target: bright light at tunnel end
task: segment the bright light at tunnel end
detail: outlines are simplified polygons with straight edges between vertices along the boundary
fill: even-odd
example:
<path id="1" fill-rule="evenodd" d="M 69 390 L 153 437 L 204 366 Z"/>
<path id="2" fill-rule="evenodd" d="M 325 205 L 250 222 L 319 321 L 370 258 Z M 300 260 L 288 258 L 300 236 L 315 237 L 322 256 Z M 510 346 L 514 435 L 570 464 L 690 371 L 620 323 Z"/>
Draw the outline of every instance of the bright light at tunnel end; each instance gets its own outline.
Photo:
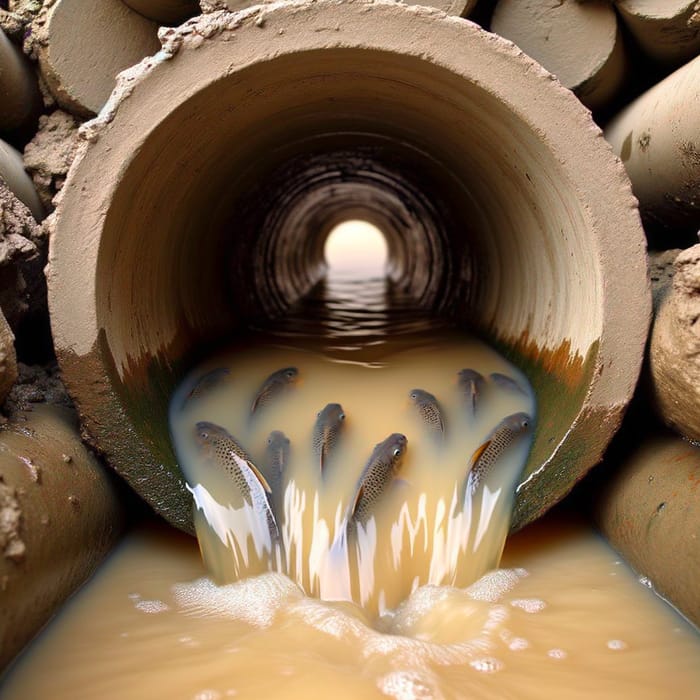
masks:
<path id="1" fill-rule="evenodd" d="M 361 220 L 347 220 L 334 227 L 330 232 L 326 241 L 324 251 L 329 276 L 348 275 L 355 275 L 364 277 L 385 276 L 388 257 L 388 249 L 385 237 L 381 230 L 369 222 Z"/>

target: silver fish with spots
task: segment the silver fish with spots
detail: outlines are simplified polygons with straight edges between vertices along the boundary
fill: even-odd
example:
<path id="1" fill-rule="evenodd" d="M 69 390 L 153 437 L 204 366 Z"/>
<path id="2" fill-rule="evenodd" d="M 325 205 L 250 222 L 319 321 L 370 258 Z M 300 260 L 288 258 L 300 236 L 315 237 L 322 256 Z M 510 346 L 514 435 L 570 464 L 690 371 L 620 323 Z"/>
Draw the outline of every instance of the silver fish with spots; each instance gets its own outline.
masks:
<path id="1" fill-rule="evenodd" d="M 465 400 L 471 406 L 472 416 L 476 415 L 479 400 L 483 393 L 485 386 L 485 380 L 482 374 L 475 370 L 468 368 L 458 371 L 458 384 Z"/>
<path id="2" fill-rule="evenodd" d="M 290 455 L 291 445 L 289 438 L 281 431 L 276 430 L 271 432 L 267 440 L 267 444 L 265 454 L 265 464 L 266 472 L 269 476 L 269 481 L 272 492 L 272 499 L 275 513 L 278 517 L 283 509 L 283 477 L 288 468 Z"/>
<path id="3" fill-rule="evenodd" d="M 354 532 L 357 522 L 366 526 L 378 502 L 400 470 L 407 447 L 407 439 L 404 434 L 394 433 L 376 445 L 358 481 L 350 515 L 350 532 Z"/>
<path id="4" fill-rule="evenodd" d="M 495 372 L 490 374 L 490 380 L 499 387 L 513 393 L 518 393 L 526 396 L 526 392 L 516 380 L 502 373 Z"/>
<path id="5" fill-rule="evenodd" d="M 251 414 L 253 414 L 259 409 L 267 405 L 277 397 L 288 390 L 296 384 L 299 378 L 299 370 L 295 367 L 286 367 L 271 374 L 265 381 L 257 393 L 253 401 L 251 408 Z"/>
<path id="6" fill-rule="evenodd" d="M 420 416 L 431 434 L 440 439 L 444 439 L 445 429 L 445 423 L 442 410 L 435 396 L 427 391 L 420 389 L 412 389 L 409 395 L 414 404 L 418 410 Z"/>
<path id="7" fill-rule="evenodd" d="M 216 368 L 205 373 L 199 377 L 194 386 L 186 396 L 185 403 L 198 400 L 214 389 L 223 382 L 226 376 L 230 374 L 230 369 L 221 367 L 223 368 Z"/>
<path id="8" fill-rule="evenodd" d="M 226 429 L 213 423 L 203 421 L 196 424 L 195 440 L 202 458 L 209 461 L 213 466 L 228 476 L 242 498 L 253 510 L 258 517 L 265 519 L 272 539 L 279 539 L 279 530 L 269 502 L 270 486 L 244 449 Z"/>
<path id="9" fill-rule="evenodd" d="M 501 421 L 482 444 L 477 448 L 471 458 L 465 489 L 465 495 L 473 496 L 476 491 L 506 452 L 532 431 L 532 419 L 527 413 L 519 412 L 508 416 Z"/>
<path id="10" fill-rule="evenodd" d="M 329 403 L 317 415 L 317 419 L 314 426 L 312 437 L 312 445 L 314 454 L 318 457 L 320 465 L 320 470 L 323 475 L 323 473 L 330 454 L 336 447 L 339 441 L 345 420 L 345 414 L 341 405 L 337 403 Z"/>

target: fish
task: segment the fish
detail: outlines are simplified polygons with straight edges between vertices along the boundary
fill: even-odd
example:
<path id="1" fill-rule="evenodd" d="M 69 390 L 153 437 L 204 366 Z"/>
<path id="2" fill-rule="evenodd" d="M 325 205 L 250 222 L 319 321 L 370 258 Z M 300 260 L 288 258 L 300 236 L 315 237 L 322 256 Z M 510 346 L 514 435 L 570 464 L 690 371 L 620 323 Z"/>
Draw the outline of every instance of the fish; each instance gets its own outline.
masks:
<path id="1" fill-rule="evenodd" d="M 458 371 L 458 382 L 464 397 L 471 406 L 473 416 L 476 415 L 478 402 L 480 397 L 483 392 L 485 385 L 485 380 L 482 374 L 472 369 L 466 368 Z"/>
<path id="2" fill-rule="evenodd" d="M 516 393 L 526 395 L 525 391 L 517 381 L 510 377 L 501 373 L 495 372 L 490 374 L 490 380 L 501 388 Z"/>
<path id="3" fill-rule="evenodd" d="M 353 531 L 357 523 L 364 525 L 368 522 L 375 506 L 392 480 L 400 470 L 407 447 L 407 439 L 405 435 L 398 433 L 393 433 L 384 440 L 376 445 L 357 483 L 355 496 L 350 512 L 350 530 Z"/>
<path id="4" fill-rule="evenodd" d="M 320 470 L 322 474 L 330 453 L 336 446 L 342 431 L 345 419 L 345 414 L 340 404 L 336 403 L 329 403 L 317 415 L 317 419 L 313 428 L 312 443 L 314 454 L 320 459 Z"/>
<path id="5" fill-rule="evenodd" d="M 211 390 L 214 389 L 221 380 L 230 373 L 229 368 L 221 367 L 209 371 L 203 374 L 197 381 L 195 385 L 188 394 L 186 401 L 200 398 Z"/>
<path id="6" fill-rule="evenodd" d="M 286 367 L 271 374 L 265 381 L 257 393 L 253 401 L 251 408 L 251 414 L 253 414 L 260 408 L 270 403 L 275 397 L 291 388 L 298 381 L 299 375 L 299 370 L 295 367 Z"/>
<path id="7" fill-rule="evenodd" d="M 504 418 L 490 434 L 484 442 L 475 451 L 470 460 L 470 467 L 468 471 L 465 489 L 465 494 L 472 496 L 487 477 L 494 467 L 507 451 L 523 437 L 531 433 L 533 421 L 527 413 L 517 412 Z"/>
<path id="8" fill-rule="evenodd" d="M 201 456 L 206 459 L 228 476 L 235 486 L 238 492 L 259 517 L 264 517 L 273 540 L 279 539 L 279 530 L 270 505 L 269 497 L 271 487 L 261 472 L 253 463 L 246 451 L 226 429 L 214 423 L 202 421 L 196 424 L 195 440 Z"/>
<path id="9" fill-rule="evenodd" d="M 410 393 L 410 397 L 416 406 L 421 417 L 426 424 L 431 433 L 435 433 L 438 437 L 443 438 L 445 431 L 445 425 L 442 411 L 434 395 L 421 389 L 412 389 Z"/>
<path id="10" fill-rule="evenodd" d="M 269 476 L 275 513 L 279 515 L 282 509 L 283 498 L 282 487 L 283 476 L 288 467 L 289 461 L 291 443 L 289 439 L 282 431 L 276 430 L 271 432 L 267 440 L 267 445 L 265 455 L 265 464 L 266 470 Z"/>
<path id="11" fill-rule="evenodd" d="M 265 464 L 270 477 L 270 485 L 273 493 L 281 481 L 282 476 L 288 466 L 290 451 L 290 440 L 282 431 L 276 430 L 271 432 L 267 440 L 267 444 L 265 456 Z"/>

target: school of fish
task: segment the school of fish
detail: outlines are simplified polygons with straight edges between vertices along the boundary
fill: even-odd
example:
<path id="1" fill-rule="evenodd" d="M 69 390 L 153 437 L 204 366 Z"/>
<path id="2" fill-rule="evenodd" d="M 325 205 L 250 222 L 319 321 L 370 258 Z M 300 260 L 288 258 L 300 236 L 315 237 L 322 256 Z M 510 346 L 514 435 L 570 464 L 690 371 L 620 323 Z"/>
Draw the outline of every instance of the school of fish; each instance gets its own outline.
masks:
<path id="1" fill-rule="evenodd" d="M 278 523 L 283 509 L 282 482 L 293 446 L 282 430 L 274 430 L 269 435 L 264 460 L 265 472 L 270 476 L 268 481 L 244 447 L 224 427 L 208 422 L 199 422 L 196 426 L 196 441 L 200 458 L 208 467 L 226 475 L 237 498 L 247 503 L 266 526 L 273 541 L 278 541 L 280 530 Z M 404 456 L 410 448 L 406 435 L 394 432 L 374 447 L 359 475 L 352 500 L 345 518 L 347 536 L 352 539 L 359 525 L 365 526 L 378 508 L 391 483 L 399 476 Z M 461 492 L 462 504 L 466 498 L 473 497 L 487 477 L 519 439 L 531 433 L 533 420 L 527 413 L 519 412 L 503 418 L 466 462 L 465 477 Z M 312 434 L 313 452 L 317 459 L 319 474 L 323 477 L 341 444 L 346 415 L 340 403 L 328 403 L 317 415 Z M 465 368 L 458 372 L 457 383 L 464 399 L 466 419 L 475 417 L 480 403 L 491 387 L 513 392 L 524 392 L 515 379 L 500 373 L 492 373 L 488 379 L 474 369 Z M 251 404 L 251 417 L 286 392 L 293 390 L 300 380 L 300 373 L 297 367 L 285 367 L 273 373 L 263 381 Z M 441 441 L 445 436 L 446 424 L 442 408 L 434 395 L 424 389 L 414 388 L 408 393 L 421 419 L 427 437 Z M 208 372 L 201 377 L 187 396 L 186 401 L 196 400 L 212 388 L 218 379 L 227 378 L 229 371 L 221 369 Z"/>

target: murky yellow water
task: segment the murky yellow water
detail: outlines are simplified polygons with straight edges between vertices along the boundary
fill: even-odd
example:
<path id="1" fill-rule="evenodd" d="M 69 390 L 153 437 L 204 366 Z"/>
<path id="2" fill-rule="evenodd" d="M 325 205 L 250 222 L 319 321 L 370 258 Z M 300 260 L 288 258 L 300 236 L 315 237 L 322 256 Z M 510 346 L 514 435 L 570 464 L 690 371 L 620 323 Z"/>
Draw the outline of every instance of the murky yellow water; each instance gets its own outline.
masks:
<path id="1" fill-rule="evenodd" d="M 421 584 L 467 586 L 498 563 L 508 530 L 514 490 L 526 460 L 534 428 L 535 400 L 525 376 L 487 345 L 388 298 L 384 279 L 359 284 L 346 281 L 316 294 L 314 308 L 289 317 L 271 333 L 254 335 L 193 371 L 173 399 L 170 431 L 195 504 L 195 523 L 204 559 L 217 583 L 229 583 L 249 575 L 275 570 L 286 574 L 307 592 L 325 600 L 356 601 L 371 615 L 395 607 Z M 393 471 L 367 468 L 376 445 L 389 440 L 383 451 L 400 450 Z M 287 456 L 281 474 L 267 450 L 274 439 L 286 441 Z M 498 425 L 514 414 L 528 426 L 516 435 Z M 332 427 L 337 438 L 327 443 L 314 439 L 316 423 Z M 472 456 L 492 438 L 494 444 L 477 465 Z M 324 424 L 323 408 L 336 405 L 336 420 Z M 496 434 L 508 438 L 498 445 Z"/>
<path id="2" fill-rule="evenodd" d="M 194 539 L 152 526 L 130 535 L 85 590 L 72 600 L 0 687 L 2 700 L 67 699 L 72 698 L 206 700 L 225 698 L 475 698 L 531 700 L 592 698 L 652 700 L 698 697 L 700 685 L 700 643 L 697 633 L 637 579 L 606 545 L 586 527 L 568 518 L 550 515 L 507 541 L 502 568 L 468 589 L 422 587 L 397 611 L 372 624 L 357 605 L 324 602 L 307 596 L 287 578 L 274 573 L 218 589 L 207 579 Z"/>

